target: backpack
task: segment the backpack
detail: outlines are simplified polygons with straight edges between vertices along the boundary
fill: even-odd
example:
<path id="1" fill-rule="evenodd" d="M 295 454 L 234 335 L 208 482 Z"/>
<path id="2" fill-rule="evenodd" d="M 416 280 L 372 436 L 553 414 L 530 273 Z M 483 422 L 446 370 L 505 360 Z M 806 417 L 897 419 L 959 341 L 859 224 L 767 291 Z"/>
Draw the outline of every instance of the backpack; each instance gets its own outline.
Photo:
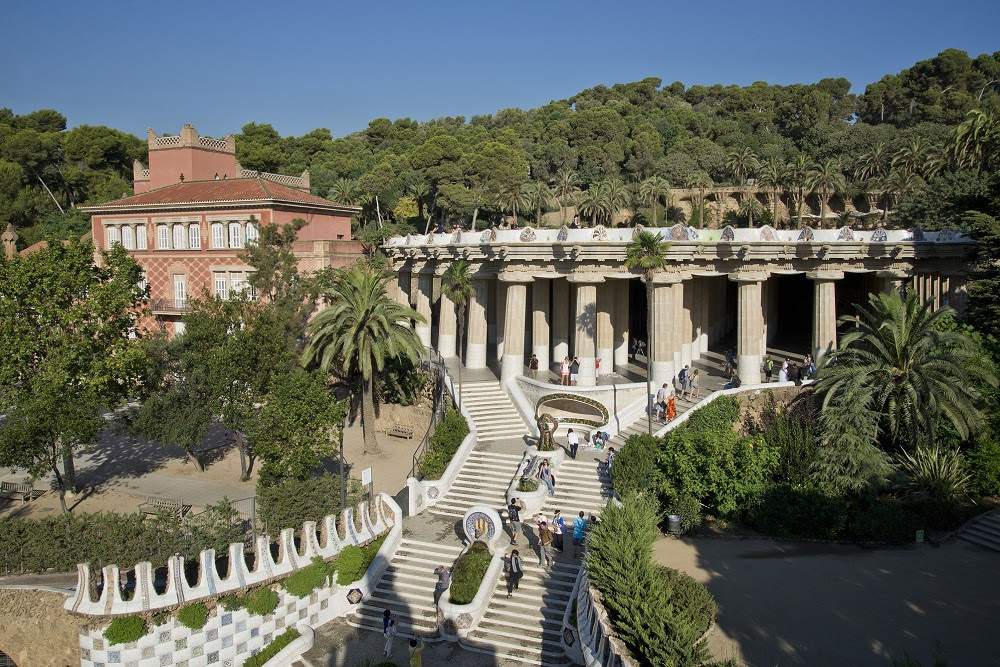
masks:
<path id="1" fill-rule="evenodd" d="M 687 376 L 687 370 L 682 368 L 678 376 L 681 383 L 685 383 Z"/>

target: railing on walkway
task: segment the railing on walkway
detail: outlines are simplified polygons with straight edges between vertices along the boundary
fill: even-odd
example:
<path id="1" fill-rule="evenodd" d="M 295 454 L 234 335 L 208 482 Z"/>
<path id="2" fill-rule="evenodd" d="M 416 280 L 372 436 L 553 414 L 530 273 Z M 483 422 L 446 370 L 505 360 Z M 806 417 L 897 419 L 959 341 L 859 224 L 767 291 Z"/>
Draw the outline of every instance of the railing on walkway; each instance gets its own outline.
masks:
<path id="1" fill-rule="evenodd" d="M 447 371 L 443 357 L 435 350 L 427 347 L 425 355 L 421 360 L 421 368 L 428 371 L 433 385 L 432 412 L 430 422 L 426 431 L 413 453 L 411 469 L 409 477 L 417 478 L 419 465 L 428 448 L 430 440 L 437 426 L 443 417 L 446 407 L 449 403 L 450 399 L 445 378 Z"/>

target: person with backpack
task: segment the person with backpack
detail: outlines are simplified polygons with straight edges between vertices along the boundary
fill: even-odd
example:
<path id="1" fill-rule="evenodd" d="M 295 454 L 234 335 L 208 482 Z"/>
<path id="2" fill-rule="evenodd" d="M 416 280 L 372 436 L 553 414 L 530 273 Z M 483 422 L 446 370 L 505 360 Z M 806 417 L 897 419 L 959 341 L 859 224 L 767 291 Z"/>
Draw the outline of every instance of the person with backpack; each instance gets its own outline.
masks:
<path id="1" fill-rule="evenodd" d="M 579 553 L 585 538 L 587 527 L 587 523 L 584 512 L 580 510 L 578 517 L 574 518 L 573 531 L 573 542 L 577 555 Z"/>
<path id="2" fill-rule="evenodd" d="M 561 510 L 555 509 L 553 519 L 551 525 L 551 529 L 553 533 L 553 540 L 555 548 L 561 552 L 564 550 L 564 535 L 566 528 L 565 518 L 561 514 Z"/>

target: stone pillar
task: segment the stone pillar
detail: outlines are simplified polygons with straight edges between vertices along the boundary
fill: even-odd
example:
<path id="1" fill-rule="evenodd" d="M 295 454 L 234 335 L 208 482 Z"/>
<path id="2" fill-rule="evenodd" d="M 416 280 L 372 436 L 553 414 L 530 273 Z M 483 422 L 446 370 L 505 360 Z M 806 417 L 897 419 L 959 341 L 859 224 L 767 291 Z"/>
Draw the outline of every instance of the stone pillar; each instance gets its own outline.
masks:
<path id="1" fill-rule="evenodd" d="M 519 375 L 523 374 L 524 364 L 525 315 L 527 302 L 527 282 L 531 281 L 531 276 L 500 274 L 501 283 L 507 282 L 504 326 L 503 355 L 501 361 L 501 383 L 505 384 L 512 381 Z"/>
<path id="2" fill-rule="evenodd" d="M 564 279 L 554 279 L 552 283 L 552 300 L 551 307 L 552 317 L 551 321 L 552 333 L 552 367 L 559 367 L 564 358 L 569 357 L 569 324 L 570 320 L 569 309 L 569 282 Z"/>
<path id="3" fill-rule="evenodd" d="M 671 384 L 676 372 L 676 365 L 674 357 L 675 343 L 675 300 L 678 293 L 675 288 L 681 284 L 677 275 L 661 275 L 654 276 L 650 306 L 652 313 L 648 349 L 651 355 L 649 374 L 655 389 L 660 388 L 664 383 Z"/>
<path id="4" fill-rule="evenodd" d="M 544 279 L 536 279 L 532 285 L 532 353 L 537 356 L 539 369 L 544 372 L 550 367 L 549 351 L 550 347 L 550 296 L 549 292 L 551 281 Z"/>
<path id="5" fill-rule="evenodd" d="M 466 354 L 465 365 L 467 369 L 481 369 L 486 367 L 487 337 L 487 324 L 486 309 L 488 302 L 488 284 L 485 280 L 474 279 L 472 283 L 473 289 L 467 306 L 468 316 L 468 322 L 466 334 Z"/>
<path id="6" fill-rule="evenodd" d="M 598 286 L 597 295 L 597 308 L 596 351 L 597 358 L 600 359 L 600 367 L 596 370 L 599 376 L 610 375 L 614 370 L 614 332 L 612 324 L 614 292 L 614 284 L 606 281 Z"/>
<path id="7" fill-rule="evenodd" d="M 882 279 L 882 291 L 887 294 L 895 292 L 896 294 L 905 295 L 906 287 L 908 278 L 906 273 L 902 271 L 888 270 L 876 272 L 876 276 Z"/>
<path id="8" fill-rule="evenodd" d="M 495 293 L 496 297 L 494 305 L 495 307 L 496 355 L 498 363 L 502 360 L 505 348 L 505 338 L 506 328 L 505 324 L 506 304 L 506 295 L 507 285 L 498 279 L 495 283 Z"/>
<path id="9" fill-rule="evenodd" d="M 411 272 L 407 269 L 400 268 L 398 274 L 397 291 L 396 298 L 400 304 L 410 308 L 412 303 L 410 297 L 410 292 Z"/>
<path id="10" fill-rule="evenodd" d="M 712 324 L 711 312 L 712 302 L 711 291 L 712 283 L 710 278 L 703 278 L 701 282 L 702 286 L 700 292 L 701 298 L 700 321 L 700 333 L 698 341 L 699 357 L 703 354 L 708 352 L 709 348 L 709 334 Z"/>
<path id="11" fill-rule="evenodd" d="M 423 317 L 424 321 L 416 323 L 415 330 L 422 345 L 429 348 L 431 345 L 431 325 L 432 319 L 431 304 L 433 285 L 433 274 L 428 272 L 418 272 L 417 278 L 416 310 Z"/>
<path id="12" fill-rule="evenodd" d="M 456 356 L 457 342 L 457 316 L 455 304 L 442 292 L 440 299 L 439 314 L 438 350 L 442 357 L 448 358 Z"/>
<path id="13" fill-rule="evenodd" d="M 595 336 L 597 325 L 597 285 L 603 281 L 603 277 L 597 274 L 574 274 L 569 277 L 570 282 L 575 284 L 577 293 L 574 322 L 575 326 L 575 339 L 574 356 L 578 358 L 580 365 L 578 377 L 578 386 L 592 386 L 596 384 L 595 362 L 596 348 Z"/>
<path id="14" fill-rule="evenodd" d="M 824 355 L 836 349 L 837 322 L 836 307 L 836 294 L 835 281 L 843 278 L 845 274 L 841 271 L 817 271 L 806 275 L 814 282 L 814 309 L 812 346 L 813 350 L 813 356 L 817 364 Z"/>
<path id="15" fill-rule="evenodd" d="M 682 359 L 683 323 L 684 318 L 683 309 L 684 287 L 682 280 L 675 280 L 670 286 L 672 291 L 670 302 L 672 311 L 669 317 L 669 324 L 671 328 L 671 336 L 669 340 L 669 350 L 671 355 L 675 376 L 683 366 Z"/>
<path id="16" fill-rule="evenodd" d="M 759 384 L 761 380 L 761 341 L 763 330 L 761 298 L 763 282 L 768 278 L 764 273 L 747 273 L 732 273 L 729 278 L 738 283 L 737 350 L 737 372 L 742 384 Z"/>
<path id="17" fill-rule="evenodd" d="M 629 347 L 630 309 L 630 294 L 631 280 L 617 280 L 611 283 L 613 287 L 613 317 L 612 321 L 614 337 L 614 366 L 624 366 L 628 365 Z"/>

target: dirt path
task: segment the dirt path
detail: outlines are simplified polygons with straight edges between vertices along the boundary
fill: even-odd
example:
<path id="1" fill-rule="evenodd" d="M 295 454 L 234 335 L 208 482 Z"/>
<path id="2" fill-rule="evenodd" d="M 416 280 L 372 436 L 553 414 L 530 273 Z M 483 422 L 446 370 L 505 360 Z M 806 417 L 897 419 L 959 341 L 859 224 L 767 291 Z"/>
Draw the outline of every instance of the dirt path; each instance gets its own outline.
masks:
<path id="1" fill-rule="evenodd" d="M 84 624 L 83 619 L 72 616 L 63 610 L 64 596 L 56 593 L 21 590 L 0 590 L 0 651 L 10 656 L 19 667 L 64 667 L 80 664 L 79 631 Z"/>

